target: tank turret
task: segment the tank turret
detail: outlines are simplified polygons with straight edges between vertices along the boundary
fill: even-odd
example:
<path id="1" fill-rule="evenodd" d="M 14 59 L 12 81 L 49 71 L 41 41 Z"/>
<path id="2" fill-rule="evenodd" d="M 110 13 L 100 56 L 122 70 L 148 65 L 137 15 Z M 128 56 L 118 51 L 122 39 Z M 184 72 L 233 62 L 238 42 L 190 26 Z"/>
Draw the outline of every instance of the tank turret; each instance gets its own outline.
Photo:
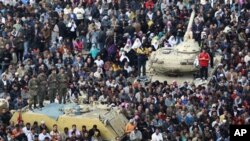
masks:
<path id="1" fill-rule="evenodd" d="M 198 69 L 199 68 L 195 67 L 194 62 L 200 51 L 200 48 L 198 42 L 196 42 L 193 38 L 192 27 L 195 16 L 195 12 L 194 10 L 191 14 L 187 28 L 186 32 L 185 33 L 183 42 L 174 47 L 168 47 L 170 48 L 164 47 L 159 49 L 152 53 L 149 59 L 149 65 L 150 69 L 156 72 L 163 74 L 180 74 L 194 72 L 198 70 Z"/>

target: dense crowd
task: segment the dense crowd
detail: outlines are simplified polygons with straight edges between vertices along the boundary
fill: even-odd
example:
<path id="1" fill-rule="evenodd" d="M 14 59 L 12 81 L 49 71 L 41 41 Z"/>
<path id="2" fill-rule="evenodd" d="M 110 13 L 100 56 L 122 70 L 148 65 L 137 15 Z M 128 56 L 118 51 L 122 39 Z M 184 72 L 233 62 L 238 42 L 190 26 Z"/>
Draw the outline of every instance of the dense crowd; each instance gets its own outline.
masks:
<path id="1" fill-rule="evenodd" d="M 15 125 L 15 124 L 16 123 L 12 122 L 7 126 L 1 125 L 1 140 L 6 141 L 60 141 L 58 140 L 65 141 L 69 141 L 73 140 L 75 141 L 79 140 L 84 141 L 97 141 L 101 140 L 100 131 L 97 127 L 97 125 L 93 125 L 93 128 L 87 130 L 86 126 L 83 125 L 80 130 L 77 129 L 77 125 L 73 124 L 71 128 L 65 127 L 63 131 L 59 131 L 58 128 L 57 124 L 54 124 L 52 129 L 50 132 L 45 122 L 43 120 L 39 125 L 37 121 L 36 120 L 33 124 L 29 123 L 29 122 L 24 125 L 24 124 L 25 123 L 21 122 L 20 123 Z M 6 130 L 6 134 L 5 131 L 2 130 Z"/>
<path id="2" fill-rule="evenodd" d="M 229 124 L 250 124 L 249 106 L 250 102 L 250 52 L 249 48 L 250 28 L 250 6 L 247 0 L 121 0 L 0 0 L 0 60 L 1 66 L 0 97 L 9 101 L 9 109 L 3 109 L 0 115 L 1 122 L 0 135 L 3 140 L 19 140 L 26 137 L 30 140 L 32 132 L 32 140 L 58 140 L 57 132 L 49 131 L 45 128 L 36 128 L 27 123 L 25 126 L 9 122 L 11 115 L 10 110 L 17 110 L 29 104 L 30 111 L 38 107 L 42 107 L 45 99 L 51 102 L 65 103 L 74 101 L 78 102 L 80 96 L 86 95 L 85 103 L 96 101 L 105 104 L 113 104 L 121 107 L 122 111 L 129 120 L 125 128 L 126 135 L 124 140 L 138 141 L 142 140 L 163 141 L 229 141 Z M 162 47 L 174 47 L 183 41 L 189 18 L 192 11 L 196 12 L 194 23 L 192 27 L 193 38 L 200 44 L 201 48 L 209 53 L 211 66 L 216 69 L 207 86 L 197 86 L 192 83 L 185 82 L 181 85 L 177 82 L 159 81 L 144 83 L 137 78 L 146 76 L 145 67 L 150 52 Z M 60 137 L 64 140 L 86 140 L 97 141 L 101 140 L 101 132 L 89 132 L 85 129 L 81 131 L 66 132 L 69 138 Z M 213 66 L 212 61 L 215 54 L 221 54 L 222 58 L 220 66 Z M 53 125 L 56 131 L 57 125 Z M 39 126 L 36 121 L 35 125 Z"/>

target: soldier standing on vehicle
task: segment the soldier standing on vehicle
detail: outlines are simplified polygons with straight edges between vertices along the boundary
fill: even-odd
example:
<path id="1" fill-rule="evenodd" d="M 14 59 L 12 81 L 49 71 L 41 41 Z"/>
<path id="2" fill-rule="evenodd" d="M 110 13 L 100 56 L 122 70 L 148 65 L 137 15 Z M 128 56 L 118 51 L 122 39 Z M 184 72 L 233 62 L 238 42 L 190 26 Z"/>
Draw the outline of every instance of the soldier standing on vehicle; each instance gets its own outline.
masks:
<path id="1" fill-rule="evenodd" d="M 59 100 L 59 104 L 63 103 L 62 102 L 62 98 L 63 100 L 64 105 L 66 103 L 66 99 L 67 89 L 69 81 L 68 77 L 65 73 L 63 66 L 61 69 L 60 67 L 60 71 L 58 75 L 57 74 L 57 78 L 59 86 L 58 90 Z"/>
<path id="2" fill-rule="evenodd" d="M 54 103 L 57 91 L 58 86 L 58 82 L 57 78 L 56 69 L 54 68 L 53 67 L 52 72 L 49 76 L 48 79 L 48 91 L 49 95 L 50 103 Z"/>
<path id="3" fill-rule="evenodd" d="M 28 84 L 29 92 L 29 109 L 32 110 L 32 104 L 34 104 L 34 108 L 36 108 L 37 99 L 38 85 L 38 81 L 36 75 L 34 74 L 31 79 L 30 79 Z"/>
<path id="4" fill-rule="evenodd" d="M 38 80 L 39 87 L 38 96 L 39 107 L 41 108 L 45 106 L 43 106 L 44 99 L 47 94 L 47 77 L 44 71 L 45 70 L 40 69 L 40 72 L 37 78 Z"/>

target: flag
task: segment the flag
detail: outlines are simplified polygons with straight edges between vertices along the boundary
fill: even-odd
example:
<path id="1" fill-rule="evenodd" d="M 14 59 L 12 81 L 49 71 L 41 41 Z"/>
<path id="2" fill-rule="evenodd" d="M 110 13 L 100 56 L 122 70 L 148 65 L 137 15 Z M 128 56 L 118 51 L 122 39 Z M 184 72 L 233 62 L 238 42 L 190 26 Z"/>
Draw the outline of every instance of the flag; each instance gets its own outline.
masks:
<path id="1" fill-rule="evenodd" d="M 22 111 L 20 109 L 17 120 L 17 121 L 19 125 L 22 121 Z"/>

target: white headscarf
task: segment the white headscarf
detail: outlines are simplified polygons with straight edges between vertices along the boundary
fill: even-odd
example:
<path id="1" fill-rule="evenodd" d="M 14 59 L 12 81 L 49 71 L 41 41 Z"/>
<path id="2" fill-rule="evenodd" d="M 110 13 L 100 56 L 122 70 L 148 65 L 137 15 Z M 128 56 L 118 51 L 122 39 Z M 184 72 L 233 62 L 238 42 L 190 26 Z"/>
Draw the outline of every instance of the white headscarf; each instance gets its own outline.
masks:
<path id="1" fill-rule="evenodd" d="M 132 49 L 135 49 L 141 47 L 141 42 L 139 38 L 136 38 L 136 39 L 133 44 Z"/>
<path id="2" fill-rule="evenodd" d="M 131 40 L 129 39 L 127 39 L 127 41 L 126 46 L 127 44 L 130 48 L 132 45 Z"/>
<path id="3" fill-rule="evenodd" d="M 125 55 L 125 52 L 122 52 L 120 58 L 120 62 L 121 62 L 125 59 L 127 59 L 127 62 L 129 62 L 129 58 Z"/>
<path id="4" fill-rule="evenodd" d="M 130 39 L 127 39 L 127 42 L 123 49 L 127 54 L 131 49 L 132 44 Z"/>
<path id="5" fill-rule="evenodd" d="M 151 45 L 153 45 L 155 49 L 156 50 L 157 50 L 159 46 L 158 38 L 159 37 L 155 36 L 152 38 Z"/>
<path id="6" fill-rule="evenodd" d="M 168 41 L 172 48 L 173 47 L 177 44 L 175 43 L 177 43 L 175 37 L 174 36 L 170 36 L 170 39 L 169 37 Z"/>

